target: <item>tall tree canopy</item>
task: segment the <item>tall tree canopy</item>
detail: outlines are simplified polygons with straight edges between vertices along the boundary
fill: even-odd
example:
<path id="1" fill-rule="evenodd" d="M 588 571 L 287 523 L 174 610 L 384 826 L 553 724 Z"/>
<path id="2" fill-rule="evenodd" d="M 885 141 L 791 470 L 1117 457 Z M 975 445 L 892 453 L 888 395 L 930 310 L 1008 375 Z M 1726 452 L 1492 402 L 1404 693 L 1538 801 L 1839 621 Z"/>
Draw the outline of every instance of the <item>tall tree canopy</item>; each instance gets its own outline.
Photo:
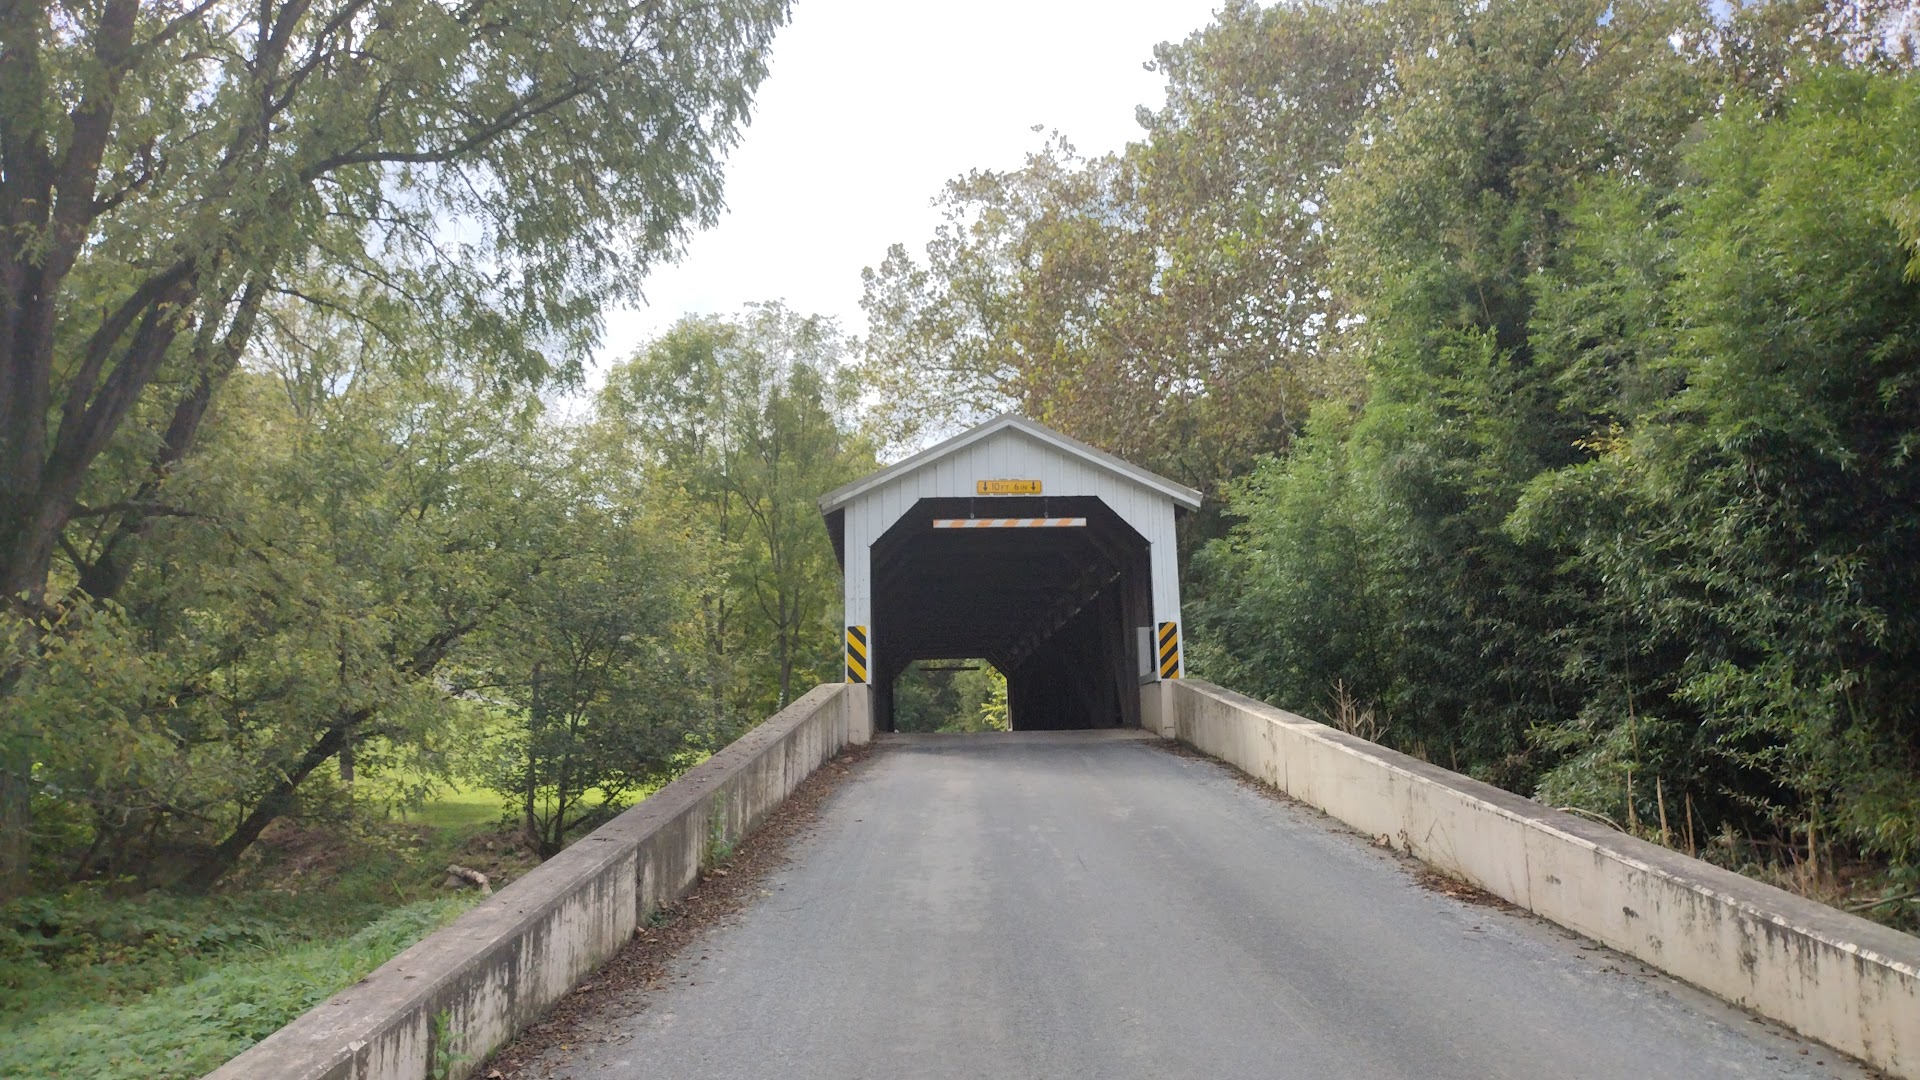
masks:
<path id="1" fill-rule="evenodd" d="M 842 362 L 849 347 L 830 320 L 798 316 L 776 303 L 751 306 L 740 318 L 687 318 L 610 375 L 601 403 L 602 413 L 637 454 L 636 465 L 675 483 L 691 530 L 717 573 L 701 599 L 702 638 L 722 681 L 712 687 L 711 701 L 717 712 L 751 722 L 790 702 L 798 691 L 839 671 L 839 571 L 815 502 L 818 496 L 874 468 L 872 449 L 850 423 L 856 388 Z"/>
<path id="2" fill-rule="evenodd" d="M 0 489 L 0 589 L 12 637 L 39 637 L 74 604 L 118 598 L 153 520 L 175 512 L 165 484 L 189 453 L 217 395 L 248 351 L 299 338 L 305 312 L 325 312 L 405 344 L 391 353 L 418 365 L 462 355 L 481 359 L 466 376 L 502 388 L 570 370 L 596 335 L 601 305 L 634 292 L 643 273 L 719 207 L 719 156 L 736 138 L 786 6 L 781 0 L 567 4 L 495 0 L 450 4 L 349 0 L 58 3 L 24 0 L 0 10 Z M 18 886 L 34 731 L 0 733 L 0 894 Z M 0 698 L 22 674 L 16 663 L 0 671 Z"/>
<path id="3" fill-rule="evenodd" d="M 394 331 L 389 308 L 409 308 L 413 331 L 479 348 L 504 377 L 529 377 L 577 359 L 593 338 L 601 305 L 633 291 L 645 270 L 719 206 L 719 154 L 736 138 L 784 3 L 554 4 L 483 0 L 455 5 L 367 0 L 151 4 L 114 0 L 103 4 L 11 3 L 0 25 L 0 377 L 0 594 L 30 609 L 42 604 L 59 535 L 76 513 L 112 513 L 134 529 L 152 493 L 91 486 L 93 465 L 131 417 L 142 420 L 153 472 L 162 475 L 189 446 L 215 388 L 258 334 L 281 330 L 273 301 L 293 296 Z M 114 577 L 84 566 L 98 598 Z"/>
<path id="4" fill-rule="evenodd" d="M 972 173 L 951 183 L 939 200 L 947 218 L 918 262 L 898 245 L 866 277 L 870 361 L 882 386 L 882 428 L 909 441 L 997 408 L 1012 407 L 1208 491 L 1259 455 L 1284 447 L 1315 398 L 1355 388 L 1331 356 L 1342 308 L 1329 287 L 1325 186 L 1338 172 L 1355 125 L 1388 84 L 1390 58 L 1406 33 L 1392 5 L 1227 4 L 1213 25 L 1154 54 L 1169 83 L 1164 107 L 1140 113 L 1146 135 L 1121 154 L 1083 160 L 1059 137 L 1015 171 Z"/>
<path id="5" fill-rule="evenodd" d="M 1726 12 L 1686 5 L 1565 2 L 1429 8 L 1426 44 L 1394 64 L 1394 87 L 1357 127 L 1345 169 L 1328 190 L 1335 286 L 1357 319 L 1345 343 L 1367 378 L 1363 405 L 1327 402 L 1287 457 L 1264 464 L 1230 490 L 1241 525 L 1199 561 L 1196 664 L 1205 672 L 1299 709 L 1373 712 L 1394 742 L 1499 782 L 1705 846 L 1732 863 L 1776 861 L 1789 841 L 1806 867 L 1859 858 L 1911 879 L 1920 847 L 1911 827 L 1920 785 L 1907 681 L 1914 664 L 1902 600 L 1912 574 L 1910 349 L 1915 308 L 1912 151 L 1913 21 L 1898 5 L 1768 4 Z"/>

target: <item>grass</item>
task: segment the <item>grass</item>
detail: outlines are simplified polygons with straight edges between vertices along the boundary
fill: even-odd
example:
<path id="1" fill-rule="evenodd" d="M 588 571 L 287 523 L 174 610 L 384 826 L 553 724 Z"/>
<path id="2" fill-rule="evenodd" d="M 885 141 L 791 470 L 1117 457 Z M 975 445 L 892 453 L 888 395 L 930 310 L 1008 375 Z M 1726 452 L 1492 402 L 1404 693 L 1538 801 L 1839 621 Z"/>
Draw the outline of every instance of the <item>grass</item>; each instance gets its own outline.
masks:
<path id="1" fill-rule="evenodd" d="M 85 885 L 0 906 L 0 1076 L 8 1080 L 168 1080 L 202 1075 L 381 964 L 476 901 L 473 892 L 448 893 L 441 885 L 448 862 L 477 865 L 496 877 L 516 876 L 532 864 L 509 831 L 514 808 L 510 800 L 484 787 L 441 784 L 431 800 L 382 821 L 356 817 L 320 827 L 287 825 L 262 843 L 214 895 L 191 897 L 168 894 L 116 895 L 108 885 Z"/>
<path id="2" fill-rule="evenodd" d="M 420 807 L 399 812 L 402 821 L 437 829 L 458 830 L 472 830 L 495 825 L 515 809 L 510 799 L 491 789 L 475 786 L 445 785 L 432 800 Z"/>
<path id="3" fill-rule="evenodd" d="M 513 799 L 487 788 L 442 783 L 442 789 L 425 805 L 396 811 L 396 816 L 404 822 L 439 829 L 471 831 L 491 827 L 518 817 L 520 809 Z M 605 803 L 605 794 L 596 788 L 580 796 L 580 808 L 585 809 L 599 807 Z M 626 794 L 625 801 L 630 805 L 656 789 L 648 788 Z"/>
<path id="4" fill-rule="evenodd" d="M 483 789 L 450 791 L 400 822 L 336 824 L 325 828 L 288 828 L 267 840 L 216 894 L 193 897 L 162 893 L 117 895 L 104 885 L 81 886 L 0 906 L 0 1078 L 41 1080 L 197 1077 L 367 973 L 477 900 L 473 892 L 448 893 L 441 885 L 446 864 L 507 858 L 506 870 L 517 874 L 516 856 L 492 854 L 513 844 L 497 833 L 503 802 Z"/>
<path id="5" fill-rule="evenodd" d="M 473 902 L 471 895 L 412 902 L 392 910 L 344 939 L 311 942 L 288 950 L 237 956 L 186 982 L 156 990 L 127 1005 L 99 1003 L 42 1015 L 25 1023 L 0 1027 L 0 1074 L 15 1080 L 186 1080 L 203 1075 L 327 997 L 360 978 L 421 937 L 449 921 Z"/>

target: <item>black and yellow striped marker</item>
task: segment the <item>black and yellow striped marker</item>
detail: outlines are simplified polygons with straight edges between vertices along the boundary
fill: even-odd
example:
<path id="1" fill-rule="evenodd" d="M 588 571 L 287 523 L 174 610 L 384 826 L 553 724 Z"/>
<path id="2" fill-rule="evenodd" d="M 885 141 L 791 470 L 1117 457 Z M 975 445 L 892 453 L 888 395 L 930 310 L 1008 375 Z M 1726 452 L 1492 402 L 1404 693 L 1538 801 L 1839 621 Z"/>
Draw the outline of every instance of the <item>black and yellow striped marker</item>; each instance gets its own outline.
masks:
<path id="1" fill-rule="evenodd" d="M 868 683 L 868 645 L 867 626 L 848 625 L 846 629 L 846 681 L 850 683 L 863 684 Z"/>
<path id="2" fill-rule="evenodd" d="M 1159 624 L 1159 634 L 1160 678 L 1165 679 L 1176 679 L 1180 677 L 1180 648 L 1178 623 L 1169 621 Z"/>

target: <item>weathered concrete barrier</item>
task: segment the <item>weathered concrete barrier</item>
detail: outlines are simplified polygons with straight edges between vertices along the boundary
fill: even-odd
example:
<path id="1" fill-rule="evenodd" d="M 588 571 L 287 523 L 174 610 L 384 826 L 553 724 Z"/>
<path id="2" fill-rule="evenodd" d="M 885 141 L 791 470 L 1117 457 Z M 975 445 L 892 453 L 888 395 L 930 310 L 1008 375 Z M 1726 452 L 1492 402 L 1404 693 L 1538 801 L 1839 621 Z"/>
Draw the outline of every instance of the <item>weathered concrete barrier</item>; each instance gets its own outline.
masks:
<path id="1" fill-rule="evenodd" d="M 211 1073 L 208 1080 L 422 1080 L 430 1076 L 462 1077 L 622 947 L 646 915 L 691 887 L 713 847 L 750 833 L 798 784 L 849 744 L 869 741 L 871 730 L 867 686 L 819 686 L 724 750 L 386 964 Z"/>
<path id="2" fill-rule="evenodd" d="M 1202 681 L 1173 683 L 1173 735 L 1190 745 L 1486 891 L 1900 1077 L 1920 1079 L 1920 940 L 1412 758 Z"/>

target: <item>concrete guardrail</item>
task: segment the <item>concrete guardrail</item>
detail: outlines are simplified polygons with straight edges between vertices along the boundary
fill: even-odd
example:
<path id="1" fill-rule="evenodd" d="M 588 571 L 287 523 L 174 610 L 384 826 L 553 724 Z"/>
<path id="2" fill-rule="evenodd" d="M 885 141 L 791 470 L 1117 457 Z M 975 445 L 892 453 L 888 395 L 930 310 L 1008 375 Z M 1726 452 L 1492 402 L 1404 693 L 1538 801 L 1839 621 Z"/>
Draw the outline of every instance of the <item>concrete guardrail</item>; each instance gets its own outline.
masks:
<path id="1" fill-rule="evenodd" d="M 1421 761 L 1199 680 L 1172 682 L 1159 730 L 1489 893 L 1902 1078 L 1920 1078 L 1920 940 Z"/>
<path id="2" fill-rule="evenodd" d="M 625 945 L 643 918 L 693 885 L 713 846 L 749 833 L 807 777 L 847 746 L 871 738 L 868 687 L 833 684 L 819 686 L 724 750 L 351 986 L 212 1072 L 207 1080 L 419 1080 L 432 1076 L 462 1077 Z"/>

